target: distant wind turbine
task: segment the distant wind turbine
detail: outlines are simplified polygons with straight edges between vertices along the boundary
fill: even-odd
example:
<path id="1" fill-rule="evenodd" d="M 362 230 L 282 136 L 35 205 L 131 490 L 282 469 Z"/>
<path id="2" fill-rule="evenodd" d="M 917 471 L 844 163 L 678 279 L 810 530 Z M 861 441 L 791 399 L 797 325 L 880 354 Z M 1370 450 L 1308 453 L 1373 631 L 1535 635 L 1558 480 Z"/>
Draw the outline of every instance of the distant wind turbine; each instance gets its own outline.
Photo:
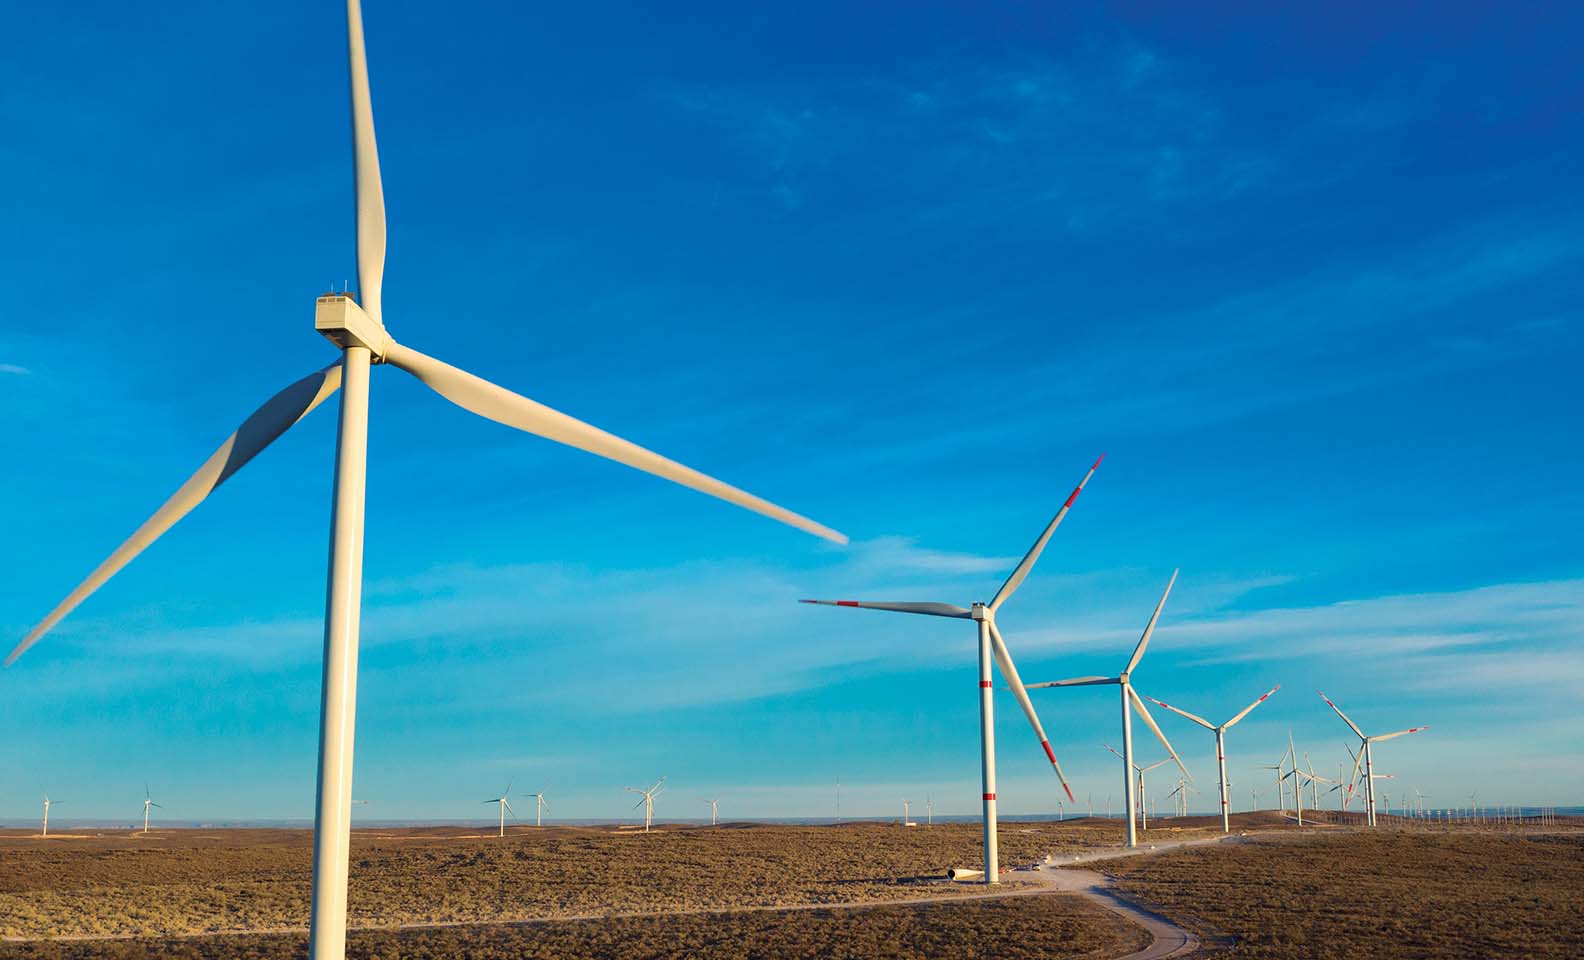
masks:
<path id="1" fill-rule="evenodd" d="M 653 817 L 654 799 L 660 792 L 667 777 L 663 777 L 647 790 L 631 787 L 625 787 L 626 791 L 642 794 L 641 798 L 634 808 L 642 807 L 644 811 L 644 831 L 649 832 Z"/>
<path id="2" fill-rule="evenodd" d="M 1373 773 L 1373 744 L 1405 735 L 1419 732 L 1429 729 L 1428 725 L 1411 728 L 1383 735 L 1366 736 L 1359 727 L 1341 711 L 1339 707 L 1321 692 L 1317 690 L 1317 694 L 1325 701 L 1361 740 L 1362 746 L 1360 753 L 1356 756 L 1353 775 L 1357 776 L 1360 762 L 1364 765 L 1367 813 L 1367 825 L 1373 827 L 1377 825 L 1374 781 L 1376 777 Z"/>
<path id="3" fill-rule="evenodd" d="M 995 622 L 998 609 L 1016 592 L 1036 563 L 1050 539 L 1105 456 L 1100 455 L 988 604 L 974 601 L 970 610 L 950 603 L 836 600 L 802 600 L 806 603 L 973 620 L 977 625 L 978 641 L 983 839 L 985 856 L 984 883 L 999 883 L 995 754 L 991 666 L 992 656 L 1022 710 L 1069 799 L 1073 796 L 1033 706 Z"/>
<path id="4" fill-rule="evenodd" d="M 144 804 L 142 833 L 147 834 L 149 830 L 150 808 L 162 808 L 162 806 L 152 800 L 148 785 L 146 784 L 145 791 L 146 795 Z"/>
<path id="5" fill-rule="evenodd" d="M 509 811 L 515 817 L 515 813 L 510 806 L 508 797 L 511 784 L 509 782 L 506 789 L 499 797 L 483 800 L 483 804 L 497 804 L 499 812 L 499 831 L 498 836 L 504 837 L 504 823 L 505 817 Z"/>
<path id="6" fill-rule="evenodd" d="M 718 826 L 718 797 L 711 799 L 706 799 L 702 800 L 711 806 L 711 826 Z"/>
<path id="7" fill-rule="evenodd" d="M 548 810 L 548 806 L 546 802 L 544 793 L 542 791 L 534 793 L 522 795 L 536 800 L 536 818 L 535 827 L 542 827 L 542 814 Z"/>
<path id="8" fill-rule="evenodd" d="M 1136 776 L 1137 797 L 1142 798 L 1147 796 L 1145 789 L 1145 774 L 1172 761 L 1172 756 L 1154 763 L 1142 766 L 1134 762 L 1131 766 Z M 1141 800 L 1139 808 L 1140 830 L 1147 830 L 1148 810 L 1148 805 Z M 1102 744 L 1107 750 L 1120 759 L 1125 757 L 1108 744 Z M 1124 759 L 1124 763 L 1129 762 Z"/>
<path id="9" fill-rule="evenodd" d="M 1119 685 L 1121 693 L 1123 754 L 1127 824 L 1126 835 L 1126 847 L 1135 848 L 1138 842 L 1136 821 L 1138 814 L 1140 799 L 1134 792 L 1132 771 L 1135 765 L 1133 757 L 1132 712 L 1135 708 L 1166 749 L 1171 759 L 1175 761 L 1191 783 L 1193 778 L 1131 685 L 1131 674 L 1141 661 L 1165 603 L 1177 578 L 1178 571 L 1174 571 L 1130 659 L 1119 675 L 1114 677 L 1084 677 L 1030 684 L 1029 689 L 1094 685 Z"/>
<path id="10" fill-rule="evenodd" d="M 41 833 L 41 837 L 47 837 L 48 833 L 49 812 L 52 805 L 57 805 L 63 801 L 56 800 L 52 801 L 46 793 L 43 798 L 43 815 Z"/>
<path id="11" fill-rule="evenodd" d="M 1215 738 L 1218 767 L 1218 781 L 1224 834 L 1230 832 L 1229 806 L 1230 802 L 1230 785 L 1227 777 L 1224 739 L 1226 731 L 1234 726 L 1281 687 L 1278 683 L 1229 720 L 1218 726 L 1213 724 L 1201 717 L 1151 697 L 1144 698 L 1213 732 Z"/>
<path id="12" fill-rule="evenodd" d="M 342 393 L 336 452 L 325 625 L 309 947 L 312 960 L 340 960 L 344 957 L 357 663 L 362 571 L 370 365 L 383 364 L 405 371 L 454 404 L 480 417 L 653 474 L 832 541 L 846 543 L 845 535 L 395 341 L 383 326 L 381 298 L 386 245 L 386 219 L 359 0 L 346 0 L 356 212 L 357 297 L 335 291 L 316 298 L 315 329 L 341 351 L 341 359 L 291 384 L 261 405 L 161 507 L 21 640 L 5 661 L 7 667 L 56 624 L 258 454 L 339 389 Z M 454 300 L 462 318 L 513 311 L 515 306 L 467 291 Z M 216 359 L 249 339 L 248 333 L 226 324 L 227 306 L 220 304 L 216 329 Z M 461 333 L 469 321 L 452 324 Z"/>

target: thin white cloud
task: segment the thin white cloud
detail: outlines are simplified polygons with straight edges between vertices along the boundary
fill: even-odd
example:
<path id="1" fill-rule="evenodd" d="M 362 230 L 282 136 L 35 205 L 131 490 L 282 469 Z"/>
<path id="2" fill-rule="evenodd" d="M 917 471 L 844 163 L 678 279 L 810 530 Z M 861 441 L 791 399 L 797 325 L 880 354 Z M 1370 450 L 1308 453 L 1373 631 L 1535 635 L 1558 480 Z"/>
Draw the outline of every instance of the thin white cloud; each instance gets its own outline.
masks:
<path id="1" fill-rule="evenodd" d="M 28 375 L 32 372 L 27 368 L 20 365 L 8 363 L 0 363 L 0 374 L 19 375 Z"/>

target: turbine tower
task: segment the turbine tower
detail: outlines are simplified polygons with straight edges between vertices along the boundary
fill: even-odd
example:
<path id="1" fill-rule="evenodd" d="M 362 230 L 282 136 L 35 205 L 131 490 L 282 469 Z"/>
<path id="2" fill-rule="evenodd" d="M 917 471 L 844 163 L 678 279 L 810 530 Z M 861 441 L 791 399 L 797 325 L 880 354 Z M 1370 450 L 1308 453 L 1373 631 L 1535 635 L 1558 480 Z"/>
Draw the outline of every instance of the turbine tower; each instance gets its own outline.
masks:
<path id="1" fill-rule="evenodd" d="M 1229 807 L 1230 799 L 1230 785 L 1227 777 L 1224 739 L 1225 731 L 1233 727 L 1270 696 L 1281 688 L 1278 683 L 1229 720 L 1218 726 L 1214 725 L 1201 717 L 1151 697 L 1145 698 L 1172 712 L 1196 723 L 1214 733 L 1216 746 L 1221 809 L 1224 833 L 1230 833 Z"/>
<path id="2" fill-rule="evenodd" d="M 713 799 L 706 799 L 702 800 L 711 806 L 711 827 L 718 826 L 718 798 Z"/>
<path id="3" fill-rule="evenodd" d="M 509 799 L 510 781 L 507 787 L 499 797 L 483 800 L 483 804 L 497 804 L 499 808 L 499 837 L 504 837 L 504 821 L 507 813 L 511 812 L 515 819 L 515 813 L 510 806 Z"/>
<path id="4" fill-rule="evenodd" d="M 1051 766 L 1070 800 L 1073 796 L 995 622 L 998 609 L 1016 592 L 1035 564 L 1046 545 L 1105 456 L 1101 454 L 988 604 L 975 601 L 970 608 L 939 602 L 916 602 L 829 600 L 802 600 L 803 603 L 862 608 L 976 621 L 978 641 L 983 839 L 985 856 L 984 883 L 999 883 L 995 753 L 991 667 L 992 656 L 1025 714 Z"/>
<path id="5" fill-rule="evenodd" d="M 535 827 L 542 827 L 542 814 L 548 810 L 548 806 L 544 798 L 543 791 L 530 794 L 524 794 L 523 796 L 535 799 L 536 803 L 536 818 Z"/>
<path id="6" fill-rule="evenodd" d="M 48 833 L 49 812 L 52 805 L 56 805 L 62 802 L 57 800 L 52 801 L 46 793 L 43 798 L 43 814 L 41 832 L 41 837 L 47 837 Z"/>
<path id="7" fill-rule="evenodd" d="M 1135 762 L 1131 765 L 1136 777 L 1136 783 L 1137 797 L 1145 798 L 1145 774 L 1172 761 L 1173 757 L 1169 757 L 1143 767 Z M 1141 824 L 1140 829 L 1147 830 L 1148 807 L 1141 801 L 1139 812 Z M 1102 744 L 1106 749 L 1121 760 L 1124 756 L 1108 744 Z"/>
<path id="8" fill-rule="evenodd" d="M 149 831 L 150 808 L 162 808 L 162 806 L 152 800 L 148 785 L 146 783 L 143 817 L 143 826 L 142 833 L 146 835 Z"/>
<path id="9" fill-rule="evenodd" d="M 1361 750 L 1355 758 L 1353 776 L 1357 777 L 1361 761 L 1365 771 L 1365 798 L 1367 813 L 1366 822 L 1369 827 L 1377 826 L 1374 780 L 1378 777 L 1373 773 L 1373 744 L 1409 734 L 1420 732 L 1429 729 L 1428 725 L 1416 727 L 1382 735 L 1366 736 L 1359 727 L 1341 711 L 1339 707 L 1321 692 L 1317 690 L 1317 694 L 1325 701 L 1361 740 Z"/>
<path id="10" fill-rule="evenodd" d="M 387 364 L 413 375 L 438 394 L 473 414 L 658 476 L 833 541 L 845 543 L 846 538 L 834 530 L 394 341 L 383 325 L 381 293 L 386 246 L 386 221 L 359 0 L 346 0 L 356 212 L 357 297 L 333 293 L 316 298 L 314 328 L 341 352 L 341 359 L 292 384 L 261 405 L 161 507 L 21 640 L 6 660 L 7 667 L 70 612 L 246 464 L 338 389 L 342 391 L 335 464 L 326 609 L 309 949 L 312 960 L 341 960 L 345 953 L 346 906 L 364 520 L 366 452 L 371 364 Z"/>
<path id="11" fill-rule="evenodd" d="M 625 787 L 626 791 L 642 794 L 642 798 L 634 806 L 634 810 L 641 806 L 644 811 L 644 832 L 649 832 L 653 817 L 654 799 L 660 792 L 667 777 L 663 777 L 647 790 L 631 787 Z"/>
<path id="12" fill-rule="evenodd" d="M 1135 848 L 1138 842 L 1136 822 L 1141 797 L 1134 793 L 1133 769 L 1132 712 L 1135 708 L 1191 783 L 1193 779 L 1131 685 L 1131 674 L 1141 660 L 1165 603 L 1179 573 L 1175 569 L 1126 667 L 1115 677 L 1085 677 L 1031 684 L 1028 689 L 1096 685 L 1119 685 L 1121 692 L 1124 780 L 1127 819 L 1126 844 L 1128 848 Z"/>

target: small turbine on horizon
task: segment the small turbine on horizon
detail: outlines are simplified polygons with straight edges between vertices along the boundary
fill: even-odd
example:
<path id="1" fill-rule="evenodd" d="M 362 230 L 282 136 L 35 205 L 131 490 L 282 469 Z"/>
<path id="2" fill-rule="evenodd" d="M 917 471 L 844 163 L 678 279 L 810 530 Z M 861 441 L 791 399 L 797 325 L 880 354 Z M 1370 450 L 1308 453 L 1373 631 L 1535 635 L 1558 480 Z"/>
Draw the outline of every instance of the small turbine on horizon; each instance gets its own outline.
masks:
<path id="1" fill-rule="evenodd" d="M 499 797 L 481 801 L 485 804 L 499 804 L 499 836 L 504 838 L 504 822 L 506 814 L 510 811 L 515 819 L 515 812 L 510 806 L 508 797 L 511 784 L 509 782 L 505 791 Z"/>
<path id="2" fill-rule="evenodd" d="M 625 791 L 641 794 L 641 798 L 634 806 L 634 810 L 642 806 L 644 813 L 644 833 L 649 832 L 653 817 L 654 807 L 654 799 L 661 791 L 666 778 L 664 776 L 651 787 L 646 790 L 632 787 L 626 787 Z"/>
<path id="3" fill-rule="evenodd" d="M 712 799 L 702 799 L 702 802 L 708 803 L 711 808 L 711 827 L 718 826 L 718 798 Z"/>
<path id="4" fill-rule="evenodd" d="M 1140 823 L 1139 829 L 1147 831 L 1148 807 L 1142 800 L 1146 795 L 1145 790 L 1145 774 L 1170 762 L 1174 759 L 1169 757 L 1147 765 L 1142 766 L 1134 761 L 1131 765 L 1136 777 L 1137 796 L 1141 798 L 1139 807 Z M 1102 744 L 1107 750 L 1120 759 L 1124 756 L 1108 744 Z"/>
<path id="5" fill-rule="evenodd" d="M 145 797 L 143 815 L 143 824 L 142 833 L 146 835 L 149 831 L 150 808 L 159 808 L 163 809 L 162 805 L 152 801 L 150 792 L 147 782 L 145 788 Z"/>
<path id="6" fill-rule="evenodd" d="M 57 805 L 63 801 L 51 800 L 47 793 L 43 797 L 43 812 L 41 832 L 41 837 L 47 837 L 48 833 L 49 813 L 52 805 Z"/>
<path id="7" fill-rule="evenodd" d="M 542 827 L 542 814 L 548 810 L 548 805 L 545 799 L 545 794 L 541 791 L 536 793 L 526 794 L 522 796 L 535 799 L 536 803 L 536 813 L 535 827 Z"/>

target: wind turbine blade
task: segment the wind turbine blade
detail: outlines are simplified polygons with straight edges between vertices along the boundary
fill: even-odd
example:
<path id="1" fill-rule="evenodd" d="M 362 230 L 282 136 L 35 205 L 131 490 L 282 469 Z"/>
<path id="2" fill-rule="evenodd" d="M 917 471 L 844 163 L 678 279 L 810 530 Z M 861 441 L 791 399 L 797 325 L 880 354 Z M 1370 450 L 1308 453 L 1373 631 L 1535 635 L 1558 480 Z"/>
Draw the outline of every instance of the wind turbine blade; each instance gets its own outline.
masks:
<path id="1" fill-rule="evenodd" d="M 1140 772 L 1146 773 L 1173 761 L 1170 757 L 1140 768 Z"/>
<path id="2" fill-rule="evenodd" d="M 1327 697 L 1321 691 L 1317 690 L 1317 694 L 1322 698 L 1353 731 L 1354 733 L 1362 739 L 1367 739 L 1359 727 L 1341 711 L 1339 707 Z"/>
<path id="3" fill-rule="evenodd" d="M 507 812 L 511 814 L 515 819 L 515 812 L 510 804 L 508 800 L 503 799 L 502 802 Z"/>
<path id="4" fill-rule="evenodd" d="M 1117 751 L 1112 747 L 1108 744 L 1102 744 L 1108 751 L 1112 753 L 1120 759 L 1125 759 L 1122 754 Z"/>
<path id="5" fill-rule="evenodd" d="M 1154 698 L 1146 695 L 1145 698 L 1170 711 L 1199 724 L 1208 729 L 1214 730 L 1215 726 L 1203 718 Z"/>
<path id="6" fill-rule="evenodd" d="M 804 599 L 801 603 L 891 611 L 954 618 L 971 618 L 971 611 L 962 607 L 945 603 L 835 600 Z"/>
<path id="7" fill-rule="evenodd" d="M 385 355 L 386 361 L 416 376 L 437 393 L 466 410 L 511 427 L 618 462 L 712 496 L 837 543 L 847 543 L 846 536 L 834 530 L 539 403 L 407 347 L 394 343 Z"/>
<path id="8" fill-rule="evenodd" d="M 1280 683 L 1272 688 L 1249 705 L 1225 724 L 1223 729 L 1229 729 L 1240 721 L 1245 717 L 1255 708 L 1280 689 Z"/>
<path id="9" fill-rule="evenodd" d="M 1066 515 L 1084 487 L 1104 458 L 1103 453 L 1095 462 L 1046 527 L 990 602 L 989 607 L 993 612 L 1019 588 L 1038 559 L 1049 540 Z"/>
<path id="10" fill-rule="evenodd" d="M 359 305 L 377 323 L 381 323 L 381 287 L 386 248 L 386 224 L 382 185 L 372 111 L 361 11 L 359 0 L 348 0 L 347 9 L 357 226 L 356 234 L 358 267 Z"/>
<path id="11" fill-rule="evenodd" d="M 337 362 L 286 387 L 259 407 L 148 520 L 144 523 L 22 639 L 3 662 L 9 667 L 56 624 L 212 493 L 220 485 L 341 386 L 341 367 Z"/>
<path id="12" fill-rule="evenodd" d="M 1353 755 L 1354 763 L 1352 774 L 1350 776 L 1349 783 L 1352 784 L 1359 781 L 1360 767 L 1363 760 L 1363 752 L 1361 749 L 1357 754 Z"/>
<path id="13" fill-rule="evenodd" d="M 1118 678 L 1110 677 L 1089 676 L 1085 677 L 1035 683 L 1027 685 L 1027 689 L 1089 685 L 1100 685 L 1115 684 L 1120 682 Z"/>
<path id="14" fill-rule="evenodd" d="M 647 798 L 641 799 L 634 805 L 633 809 L 637 809 L 642 806 L 643 806 Z"/>
<path id="15" fill-rule="evenodd" d="M 1131 674 L 1143 655 L 1161 612 L 1175 582 L 1179 571 L 1175 569 L 1148 623 L 1134 652 L 1122 674 L 1124 676 Z"/>
<path id="16" fill-rule="evenodd" d="M 1002 637 L 995 623 L 991 620 L 989 626 L 993 654 L 1001 671 L 1034 731 L 1070 802 L 1076 802 L 1040 722 L 1034 707 L 1024 687 Z"/>
<path id="17" fill-rule="evenodd" d="M 1423 731 L 1430 728 L 1426 725 L 1395 732 L 1369 738 L 1372 742 L 1380 742 L 1398 737 Z"/>
<path id="18" fill-rule="evenodd" d="M 1129 684 L 1126 688 L 1130 698 L 1149 728 L 1153 731 L 1167 751 L 1171 759 L 1175 761 L 1187 779 L 1192 782 L 1193 776 L 1188 770 L 1150 714 L 1142 700 L 1133 687 Z"/>

